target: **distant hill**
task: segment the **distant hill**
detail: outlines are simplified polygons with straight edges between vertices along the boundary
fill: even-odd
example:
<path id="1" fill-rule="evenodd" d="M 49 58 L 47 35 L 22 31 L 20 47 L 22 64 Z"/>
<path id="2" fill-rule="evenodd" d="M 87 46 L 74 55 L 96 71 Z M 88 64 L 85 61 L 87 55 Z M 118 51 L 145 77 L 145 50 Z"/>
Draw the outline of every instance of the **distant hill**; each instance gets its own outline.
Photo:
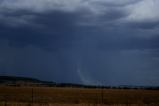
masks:
<path id="1" fill-rule="evenodd" d="M 159 86 L 133 86 L 129 85 L 113 86 L 106 86 L 90 85 L 77 84 L 69 83 L 59 83 L 46 81 L 42 81 L 38 79 L 26 77 L 10 76 L 0 76 L 0 86 L 26 86 L 33 87 L 31 86 L 42 87 L 69 87 L 84 88 L 94 88 L 109 89 L 140 89 L 155 90 L 159 90 Z"/>
<path id="2" fill-rule="evenodd" d="M 11 76 L 0 76 L 0 85 L 3 86 L 54 86 L 57 84 L 55 82 L 43 81 L 42 81 L 38 79 L 26 77 Z"/>
<path id="3" fill-rule="evenodd" d="M 0 82 L 2 83 L 8 81 L 22 81 L 35 82 L 40 82 L 40 80 L 32 78 L 25 77 L 21 77 L 11 76 L 0 76 Z"/>

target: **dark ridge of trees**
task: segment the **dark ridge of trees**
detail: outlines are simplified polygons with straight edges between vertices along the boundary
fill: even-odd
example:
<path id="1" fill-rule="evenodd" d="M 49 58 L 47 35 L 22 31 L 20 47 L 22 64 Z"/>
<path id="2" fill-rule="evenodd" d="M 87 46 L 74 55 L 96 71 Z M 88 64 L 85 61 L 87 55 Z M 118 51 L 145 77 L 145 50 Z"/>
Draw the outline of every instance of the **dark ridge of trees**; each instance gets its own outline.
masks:
<path id="1" fill-rule="evenodd" d="M 64 87 L 79 88 L 86 88 L 90 89 L 88 88 L 99 89 L 138 89 L 153 90 L 159 90 L 159 86 L 131 86 L 127 85 L 115 86 L 109 86 L 93 85 L 85 85 L 81 84 L 67 83 L 58 83 L 46 81 L 42 81 L 34 78 L 23 77 L 11 76 L 0 76 L 0 85 L 9 86 L 35 86 L 44 87 L 42 86 L 49 87 Z"/>
<path id="2" fill-rule="evenodd" d="M 126 86 L 128 85 L 122 86 L 104 86 L 90 85 L 75 84 L 69 83 L 62 83 L 60 84 L 56 84 L 56 87 L 65 87 L 80 88 L 92 88 L 96 89 L 94 88 L 100 89 L 98 88 L 103 89 L 138 89 L 153 90 L 159 90 L 159 86 L 154 86 L 156 87 L 150 86 Z"/>
<path id="3" fill-rule="evenodd" d="M 25 81 L 36 82 L 40 82 L 40 80 L 33 78 L 23 77 L 9 76 L 0 76 L 0 80 L 1 82 L 10 81 Z"/>
<path id="4" fill-rule="evenodd" d="M 39 83 L 53 84 L 55 82 L 43 81 L 42 81 L 38 79 L 26 77 L 22 77 L 12 76 L 0 76 L 0 83 L 14 82 L 21 81 L 26 82 Z"/>

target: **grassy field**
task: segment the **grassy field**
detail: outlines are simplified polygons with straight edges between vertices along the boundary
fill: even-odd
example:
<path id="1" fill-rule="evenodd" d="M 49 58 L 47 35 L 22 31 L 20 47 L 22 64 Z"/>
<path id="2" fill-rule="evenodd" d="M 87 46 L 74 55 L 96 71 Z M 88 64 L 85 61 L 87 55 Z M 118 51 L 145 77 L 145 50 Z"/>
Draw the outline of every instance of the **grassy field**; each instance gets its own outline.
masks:
<path id="1" fill-rule="evenodd" d="M 31 105 L 38 106 L 159 106 L 159 91 L 157 90 L 134 90 L 114 89 L 94 89 L 74 88 L 59 88 L 51 87 L 33 87 L 35 88 L 27 87 L 0 87 L 0 106 L 33 106 Z"/>

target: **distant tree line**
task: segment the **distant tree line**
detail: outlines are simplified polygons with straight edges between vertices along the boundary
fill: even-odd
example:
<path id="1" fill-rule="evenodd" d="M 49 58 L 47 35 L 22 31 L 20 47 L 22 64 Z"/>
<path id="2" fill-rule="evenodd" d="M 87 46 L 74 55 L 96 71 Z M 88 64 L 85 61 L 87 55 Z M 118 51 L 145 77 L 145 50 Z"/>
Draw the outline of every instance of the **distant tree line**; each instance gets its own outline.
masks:
<path id="1" fill-rule="evenodd" d="M 138 89 L 153 90 L 159 90 L 159 86 L 133 86 L 126 85 L 116 86 L 109 86 L 93 85 L 85 85 L 81 84 L 67 83 L 58 83 L 46 81 L 42 81 L 37 79 L 31 78 L 22 77 L 8 76 L 0 76 L 0 85 L 3 86 L 32 86 L 47 87 L 65 87 L 80 88 L 86 88 L 101 89 Z"/>

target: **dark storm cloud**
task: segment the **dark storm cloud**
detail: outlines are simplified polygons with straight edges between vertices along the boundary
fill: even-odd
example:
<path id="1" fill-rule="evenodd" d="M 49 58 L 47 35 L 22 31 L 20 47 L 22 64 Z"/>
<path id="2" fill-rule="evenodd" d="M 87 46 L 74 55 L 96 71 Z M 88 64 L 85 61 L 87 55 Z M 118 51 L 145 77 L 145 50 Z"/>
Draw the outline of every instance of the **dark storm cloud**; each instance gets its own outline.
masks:
<path id="1" fill-rule="evenodd" d="M 118 2 L 115 0 L 85 0 L 87 1 L 79 0 L 70 0 L 67 2 L 64 0 L 54 1 L 56 0 L 23 0 L 25 1 L 17 0 L 13 1 L 9 0 L 5 0 L 0 3 L 0 45 L 0 66 L 1 72 L 5 74 L 33 76 L 47 80 L 51 80 L 61 82 L 72 82 L 90 84 L 103 84 L 118 85 L 122 84 L 143 85 L 155 85 L 159 84 L 158 79 L 158 54 L 159 43 L 158 42 L 159 38 L 158 25 L 158 14 L 149 12 L 148 10 L 152 10 L 156 7 L 157 1 L 139 0 L 119 0 Z M 149 8 L 146 12 L 145 10 L 145 6 Z M 149 15 L 140 14 L 144 12 Z"/>
<path id="2" fill-rule="evenodd" d="M 144 30 L 149 29 L 147 30 L 152 29 L 158 28 L 159 24 L 159 22 L 138 22 L 140 23 L 134 22 L 136 23 L 128 23 L 128 27 L 130 27 L 138 29 L 146 29 Z"/>
<path id="3" fill-rule="evenodd" d="M 158 49 L 159 47 L 159 42 L 158 44 L 159 37 L 147 38 L 149 39 L 145 38 L 141 38 L 131 37 L 130 38 L 126 38 L 124 39 L 123 37 L 122 41 L 120 38 L 115 39 L 109 38 L 109 40 L 108 41 L 104 40 L 107 42 L 101 41 L 103 42 L 99 42 L 98 47 L 99 49 L 104 50 L 131 50 L 136 49 L 134 50 L 140 49 L 138 50 L 149 49 Z"/>
<path id="4" fill-rule="evenodd" d="M 14 27 L 6 26 L 1 25 L 1 30 L 0 28 L 1 35 L 0 37 L 4 39 L 6 39 L 10 41 L 11 45 L 18 46 L 36 45 L 37 46 L 46 48 L 55 49 L 61 46 L 62 46 L 66 47 L 67 45 L 69 46 L 74 38 L 73 34 L 74 34 L 76 30 L 76 26 L 77 14 L 67 13 L 60 11 L 55 11 L 55 12 L 47 14 L 36 14 L 36 19 L 34 22 L 34 23 L 38 23 L 40 27 L 35 27 L 31 25 L 27 26 Z M 17 15 L 14 16 L 17 17 Z"/>

